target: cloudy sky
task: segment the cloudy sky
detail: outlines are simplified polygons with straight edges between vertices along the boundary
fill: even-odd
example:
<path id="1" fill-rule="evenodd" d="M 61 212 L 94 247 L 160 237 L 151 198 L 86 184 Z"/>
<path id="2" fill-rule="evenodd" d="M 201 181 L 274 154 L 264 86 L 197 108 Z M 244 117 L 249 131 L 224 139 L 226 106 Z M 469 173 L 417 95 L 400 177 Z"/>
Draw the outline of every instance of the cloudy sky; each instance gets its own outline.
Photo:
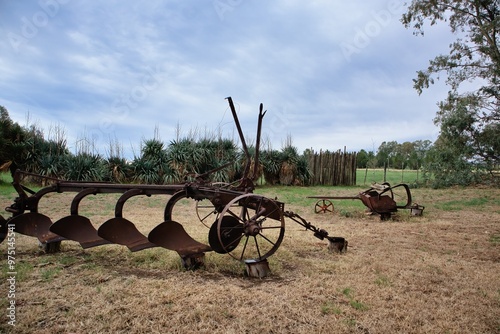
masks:
<path id="1" fill-rule="evenodd" d="M 7 108 L 12 119 L 21 124 L 38 124 L 49 138 L 57 127 L 64 130 L 72 151 L 84 140 L 92 142 L 100 154 L 105 155 L 110 142 L 120 142 L 128 158 L 138 153 L 141 140 L 154 138 L 155 132 L 167 144 L 178 136 L 221 134 L 225 137 L 238 139 L 226 97 L 233 97 L 247 141 L 254 142 L 259 103 L 263 103 L 267 113 L 264 119 L 263 138 L 272 149 L 280 149 L 289 137 L 301 153 L 306 148 L 336 150 L 346 147 L 348 151 L 376 150 L 383 141 L 435 140 L 439 130 L 433 123 L 438 101 L 446 97 L 446 85 L 439 83 L 419 96 L 411 85 L 417 70 L 425 68 L 431 58 L 446 51 L 453 37 L 445 25 L 426 30 L 425 37 L 417 37 L 400 23 L 400 18 L 405 9 L 403 1 L 385 0 L 362 1 L 324 0 L 310 1 L 288 0 L 263 1 L 251 0 L 90 1 L 78 0 L 0 0 L 0 104 Z"/>

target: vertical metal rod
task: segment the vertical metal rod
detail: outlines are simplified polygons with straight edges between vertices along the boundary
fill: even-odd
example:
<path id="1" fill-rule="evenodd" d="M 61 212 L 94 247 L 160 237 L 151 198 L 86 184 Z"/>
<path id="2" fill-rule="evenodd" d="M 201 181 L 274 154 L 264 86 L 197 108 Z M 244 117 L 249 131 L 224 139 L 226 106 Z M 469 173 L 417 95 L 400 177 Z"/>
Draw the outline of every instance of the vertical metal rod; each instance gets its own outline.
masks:
<path id="1" fill-rule="evenodd" d="M 248 177 L 248 175 L 250 164 L 250 155 L 248 151 L 244 137 L 236 112 L 233 102 L 231 97 L 227 97 L 228 102 L 238 131 L 243 148 L 244 151 L 247 158 L 247 162 L 244 173 L 244 177 Z"/>
<path id="2" fill-rule="evenodd" d="M 258 166 L 259 162 L 259 155 L 260 143 L 261 133 L 262 121 L 264 116 L 267 111 L 267 110 L 263 112 L 263 104 L 261 103 L 260 105 L 258 123 L 257 133 L 256 146 L 255 157 L 254 166 L 254 170 L 252 178 L 253 181 L 257 181 L 255 179 L 257 175 Z"/>

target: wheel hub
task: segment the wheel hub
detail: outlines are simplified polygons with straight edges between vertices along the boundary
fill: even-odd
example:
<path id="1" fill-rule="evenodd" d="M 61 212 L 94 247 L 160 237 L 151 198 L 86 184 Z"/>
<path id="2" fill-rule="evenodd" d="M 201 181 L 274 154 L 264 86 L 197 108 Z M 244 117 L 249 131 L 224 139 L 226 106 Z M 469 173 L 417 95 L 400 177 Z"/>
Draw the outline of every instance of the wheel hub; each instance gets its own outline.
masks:
<path id="1" fill-rule="evenodd" d="M 244 232 L 246 236 L 255 236 L 259 234 L 261 230 L 261 226 L 257 221 L 253 220 L 254 221 L 249 221 L 245 223 Z"/>

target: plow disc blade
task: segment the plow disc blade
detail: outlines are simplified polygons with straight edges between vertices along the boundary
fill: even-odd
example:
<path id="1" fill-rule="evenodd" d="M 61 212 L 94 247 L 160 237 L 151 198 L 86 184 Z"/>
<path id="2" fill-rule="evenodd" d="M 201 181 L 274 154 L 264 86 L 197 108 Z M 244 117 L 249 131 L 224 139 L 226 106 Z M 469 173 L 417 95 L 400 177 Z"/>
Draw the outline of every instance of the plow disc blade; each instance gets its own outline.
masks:
<path id="1" fill-rule="evenodd" d="M 85 249 L 111 243 L 109 241 L 99 237 L 96 230 L 88 218 L 78 215 L 70 215 L 72 216 L 67 216 L 57 221 L 50 226 L 50 231 L 71 240 L 77 241 Z"/>
<path id="2" fill-rule="evenodd" d="M 167 249 L 176 251 L 180 256 L 184 256 L 202 253 L 212 250 L 210 246 L 206 245 L 195 240 L 186 232 L 182 225 L 174 221 L 165 221 L 153 229 L 149 234 L 148 239 L 155 244 Z"/>
<path id="3" fill-rule="evenodd" d="M 107 221 L 102 225 L 99 228 L 97 232 L 100 237 L 114 243 L 124 245 L 128 247 L 133 252 L 158 246 L 149 241 L 135 226 L 134 224 L 125 218 L 116 217 Z"/>
<path id="4" fill-rule="evenodd" d="M 65 238 L 57 234 L 51 232 L 49 229 L 52 224 L 52 222 L 50 218 L 42 214 L 34 212 L 25 213 L 12 218 L 9 222 L 9 224 L 15 224 L 15 231 L 22 234 L 30 236 L 37 237 L 41 243 L 47 243 L 60 241 L 65 239 Z"/>
<path id="5" fill-rule="evenodd" d="M 7 228 L 7 222 L 0 214 L 0 242 L 1 244 L 6 237 L 8 233 Z"/>

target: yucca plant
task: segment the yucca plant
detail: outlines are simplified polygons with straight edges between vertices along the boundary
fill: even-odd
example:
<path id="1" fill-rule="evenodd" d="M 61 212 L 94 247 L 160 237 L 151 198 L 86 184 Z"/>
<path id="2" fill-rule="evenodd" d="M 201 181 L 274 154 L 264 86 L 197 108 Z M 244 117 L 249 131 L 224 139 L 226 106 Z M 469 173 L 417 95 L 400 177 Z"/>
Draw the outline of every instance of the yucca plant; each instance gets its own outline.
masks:
<path id="1" fill-rule="evenodd" d="M 163 165 L 162 170 L 162 183 L 165 184 L 170 184 L 179 183 L 182 179 L 182 175 L 179 174 L 178 171 L 172 168 L 169 163 Z"/>
<path id="2" fill-rule="evenodd" d="M 154 139 L 144 140 L 141 150 L 141 156 L 134 159 L 132 164 L 133 174 L 133 180 L 136 182 L 151 184 L 162 184 L 170 180 L 174 176 L 169 165 L 169 157 L 162 141 L 156 138 Z"/>
<path id="3" fill-rule="evenodd" d="M 98 154 L 87 153 L 83 152 L 76 155 L 68 155 L 64 160 L 63 166 L 64 172 L 64 177 L 69 180 L 90 182 L 95 181 L 103 181 L 109 179 L 108 170 L 104 159 Z"/>
<path id="4" fill-rule="evenodd" d="M 282 156 L 282 163 L 280 169 L 279 178 L 280 180 L 280 184 L 285 185 L 292 185 L 294 182 L 297 175 L 297 164 L 299 156 L 296 148 L 290 145 L 283 148 L 281 156 Z"/>
<path id="5" fill-rule="evenodd" d="M 115 182 L 121 183 L 126 182 L 131 176 L 131 172 L 132 168 L 125 158 L 120 157 L 116 156 L 112 156 L 106 160 L 106 164 L 110 178 L 110 181 Z"/>
<path id="6" fill-rule="evenodd" d="M 53 177 L 58 177 L 62 174 L 63 162 L 64 157 L 60 155 L 52 154 L 48 154 L 44 155 L 41 155 L 38 159 L 37 165 L 37 169 L 36 173 L 44 176 Z"/>
<path id="7" fill-rule="evenodd" d="M 140 157 L 142 158 L 135 158 L 132 164 L 133 176 L 133 181 L 135 182 L 149 184 L 153 184 L 164 183 L 160 176 L 160 172 L 157 164 L 152 160 L 147 159 Z"/>
<path id="8" fill-rule="evenodd" d="M 310 185 L 311 180 L 313 176 L 313 174 L 309 168 L 307 158 L 303 155 L 298 158 L 297 163 L 297 180 L 299 181 L 299 185 Z"/>
<path id="9" fill-rule="evenodd" d="M 163 142 L 158 139 L 150 139 L 148 140 L 144 140 L 143 145 L 141 150 L 142 156 L 144 159 L 162 163 L 166 162 L 166 154 Z"/>
<path id="10" fill-rule="evenodd" d="M 192 172 L 192 153 L 194 149 L 195 142 L 191 139 L 186 138 L 176 141 L 171 141 L 167 149 L 168 160 L 172 169 L 176 170 L 178 174 L 183 175 L 187 173 Z"/>
<path id="11" fill-rule="evenodd" d="M 265 180 L 267 184 L 272 185 L 278 184 L 280 179 L 280 173 L 281 167 L 283 160 L 282 153 L 276 150 L 267 150 L 262 152 L 260 160 L 262 161 L 263 171 Z"/>

